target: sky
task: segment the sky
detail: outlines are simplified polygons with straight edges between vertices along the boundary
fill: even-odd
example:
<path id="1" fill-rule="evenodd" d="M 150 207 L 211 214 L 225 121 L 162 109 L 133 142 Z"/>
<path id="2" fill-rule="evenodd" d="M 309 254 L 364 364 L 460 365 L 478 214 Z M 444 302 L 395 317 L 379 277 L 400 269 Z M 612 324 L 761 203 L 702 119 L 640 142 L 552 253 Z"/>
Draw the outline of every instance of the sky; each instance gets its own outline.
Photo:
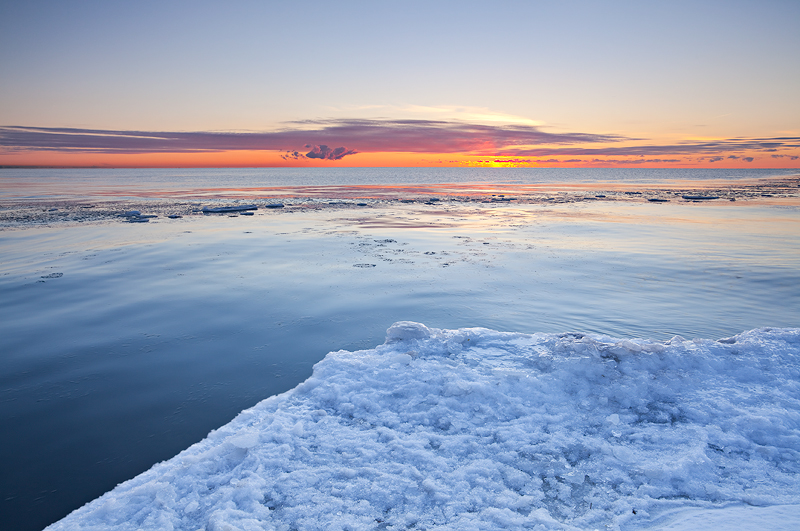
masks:
<path id="1" fill-rule="evenodd" d="M 469 1 L 335 2 L 89 1 L 0 0 L 0 166 L 200 167 L 319 166 L 458 166 L 798 168 L 800 163 L 800 6 L 798 0 L 722 1 Z"/>

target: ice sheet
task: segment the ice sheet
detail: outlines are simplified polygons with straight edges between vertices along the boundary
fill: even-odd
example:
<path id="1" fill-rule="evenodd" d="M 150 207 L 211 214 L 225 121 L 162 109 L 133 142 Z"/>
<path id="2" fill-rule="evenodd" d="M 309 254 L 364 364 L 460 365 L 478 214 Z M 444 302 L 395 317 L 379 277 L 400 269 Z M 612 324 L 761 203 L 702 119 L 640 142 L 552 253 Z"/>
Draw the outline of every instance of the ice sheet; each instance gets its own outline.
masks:
<path id="1" fill-rule="evenodd" d="M 758 329 L 718 341 L 673 339 L 667 342 L 621 339 L 598 335 L 508 333 L 479 328 L 443 330 L 403 321 L 390 327 L 384 344 L 370 350 L 332 352 L 315 366 L 313 376 L 289 392 L 264 400 L 180 454 L 125 483 L 49 527 L 50 531 L 86 529 L 282 529 L 455 529 L 707 529 L 710 522 L 757 522 L 772 530 L 800 521 L 800 329 Z"/>

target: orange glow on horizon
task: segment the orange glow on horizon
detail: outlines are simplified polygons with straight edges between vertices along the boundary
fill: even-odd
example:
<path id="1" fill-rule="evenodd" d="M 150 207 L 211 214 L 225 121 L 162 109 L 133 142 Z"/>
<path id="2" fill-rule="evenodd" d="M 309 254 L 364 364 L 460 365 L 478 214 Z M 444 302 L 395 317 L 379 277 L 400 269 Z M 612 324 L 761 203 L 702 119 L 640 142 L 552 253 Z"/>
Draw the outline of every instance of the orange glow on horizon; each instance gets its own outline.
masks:
<path id="1" fill-rule="evenodd" d="M 713 163 L 696 156 L 675 156 L 680 162 L 643 162 L 641 157 L 605 157 L 595 156 L 577 161 L 575 157 L 493 157 L 445 153 L 441 154 L 390 152 L 357 153 L 340 160 L 300 159 L 284 159 L 281 151 L 231 151 L 190 153 L 111 154 L 19 151 L 0 153 L 0 166 L 13 167 L 83 167 L 116 168 L 191 168 L 214 167 L 321 167 L 329 168 L 342 167 L 483 167 L 487 168 L 522 167 L 564 168 L 575 167 L 658 168 L 713 168 L 728 169 L 751 168 L 792 169 L 800 167 L 800 163 L 788 157 L 776 158 L 761 153 L 747 153 L 755 159 L 749 163 L 738 159 L 727 159 Z"/>

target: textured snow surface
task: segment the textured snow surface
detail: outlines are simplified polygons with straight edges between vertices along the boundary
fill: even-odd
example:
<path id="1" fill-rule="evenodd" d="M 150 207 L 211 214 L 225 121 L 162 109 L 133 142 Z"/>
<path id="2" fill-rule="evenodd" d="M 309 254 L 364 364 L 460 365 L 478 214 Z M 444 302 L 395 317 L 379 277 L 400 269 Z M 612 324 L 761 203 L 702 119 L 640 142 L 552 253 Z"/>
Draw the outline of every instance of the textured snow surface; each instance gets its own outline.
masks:
<path id="1" fill-rule="evenodd" d="M 800 329 L 758 329 L 719 341 L 674 339 L 665 343 L 598 336 L 502 333 L 486 329 L 439 330 L 404 321 L 389 328 L 386 343 L 370 350 L 333 352 L 315 366 L 313 376 L 289 392 L 262 401 L 184 452 L 123 484 L 51 526 L 49 530 L 82 529 L 289 530 L 500 529 L 705 529 L 715 521 L 757 522 L 766 529 L 788 529 L 800 522 Z"/>

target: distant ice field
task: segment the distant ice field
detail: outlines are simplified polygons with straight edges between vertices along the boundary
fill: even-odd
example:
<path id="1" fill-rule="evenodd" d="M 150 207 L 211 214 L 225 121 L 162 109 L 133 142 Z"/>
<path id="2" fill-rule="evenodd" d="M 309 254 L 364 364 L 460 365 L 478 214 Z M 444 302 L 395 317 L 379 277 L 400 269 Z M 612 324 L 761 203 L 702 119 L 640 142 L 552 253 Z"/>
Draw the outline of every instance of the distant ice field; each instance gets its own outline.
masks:
<path id="1" fill-rule="evenodd" d="M 344 199 L 316 200 L 325 208 L 308 208 L 298 200 L 276 209 L 258 208 L 253 216 L 192 213 L 171 220 L 163 214 L 180 201 L 167 194 L 158 218 L 130 224 L 110 207 L 105 218 L 93 221 L 89 216 L 68 222 L 18 222 L 0 231 L 0 431 L 7 435 L 0 446 L 0 528 L 39 530 L 161 461 L 172 458 L 259 401 L 292 390 L 312 375 L 312 367 L 330 352 L 371 350 L 384 342 L 387 327 L 397 321 L 415 321 L 443 331 L 477 327 L 512 333 L 600 336 L 664 344 L 676 335 L 710 341 L 765 327 L 796 328 L 800 322 L 800 216 L 794 202 L 775 197 L 736 201 L 648 203 L 646 199 L 516 204 L 512 202 L 442 201 L 434 203 Z M 185 204 L 241 204 L 249 199 L 227 200 L 217 195 Z M 692 510 L 714 510 L 727 502 L 713 501 Z M 742 519 L 767 509 L 760 501 Z M 680 518 L 697 520 L 696 513 L 681 513 Z"/>
<path id="2" fill-rule="evenodd" d="M 174 458 L 125 483 L 47 529 L 51 530 L 228 529 L 262 530 L 487 529 L 704 529 L 711 523 L 733 529 L 796 529 L 800 522 L 800 329 L 760 329 L 717 341 L 674 338 L 666 342 L 620 339 L 597 335 L 504 333 L 480 328 L 442 330 L 411 322 L 399 322 L 388 328 L 385 343 L 371 350 L 332 352 L 314 367 L 313 375 L 291 391 L 262 401 Z M 780 506 L 753 512 L 747 508 Z M 717 509 L 698 516 L 697 509 Z"/>

